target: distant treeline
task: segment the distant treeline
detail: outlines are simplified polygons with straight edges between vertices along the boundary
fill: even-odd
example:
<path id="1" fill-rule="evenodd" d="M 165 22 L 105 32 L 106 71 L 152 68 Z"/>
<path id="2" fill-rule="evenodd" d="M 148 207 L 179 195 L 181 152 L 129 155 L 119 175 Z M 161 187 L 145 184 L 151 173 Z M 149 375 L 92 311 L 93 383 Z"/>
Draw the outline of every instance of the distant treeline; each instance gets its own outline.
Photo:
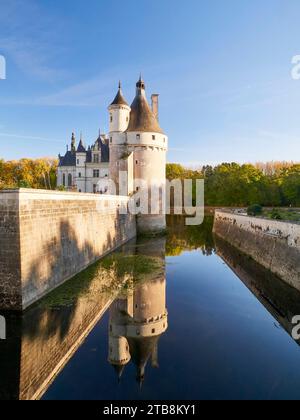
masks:
<path id="1" fill-rule="evenodd" d="M 40 159 L 24 159 L 13 161 L 5 161 L 0 159 L 0 189 L 23 188 L 46 189 L 56 189 L 56 178 L 57 160 L 50 158 L 42 158 Z"/>
<path id="2" fill-rule="evenodd" d="M 246 164 L 242 165 L 235 163 L 225 163 L 215 166 L 207 166 L 194 170 L 185 167 L 179 164 L 167 164 L 167 176 L 168 180 L 179 179 L 195 179 L 200 178 L 205 180 L 205 205 L 210 206 L 248 206 L 255 203 L 270 207 L 281 206 L 295 206 L 300 207 L 300 164 L 283 162 L 267 162 L 269 163 Z M 56 180 L 57 160 L 50 158 L 42 158 L 40 159 L 23 159 L 16 161 L 5 161 L 0 159 L 0 189 L 15 188 L 31 188 L 56 189 Z"/>
<path id="3" fill-rule="evenodd" d="M 247 164 L 242 165 L 235 163 L 225 163 L 215 166 L 205 166 L 197 170 L 193 170 L 186 168 L 179 164 L 167 164 L 167 177 L 169 180 L 178 179 L 204 179 L 205 183 L 205 204 L 208 206 L 237 206 L 244 207 L 255 203 L 270 207 L 281 206 L 300 206 L 300 164 L 281 162 L 271 162 L 267 163 Z"/>

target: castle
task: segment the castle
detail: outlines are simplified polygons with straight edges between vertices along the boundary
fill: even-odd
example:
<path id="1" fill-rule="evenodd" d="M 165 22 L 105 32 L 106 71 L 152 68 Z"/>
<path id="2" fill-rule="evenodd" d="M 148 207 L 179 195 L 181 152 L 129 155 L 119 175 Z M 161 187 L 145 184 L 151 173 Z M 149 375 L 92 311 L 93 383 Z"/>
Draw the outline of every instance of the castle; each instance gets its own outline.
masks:
<path id="1" fill-rule="evenodd" d="M 108 108 L 109 114 L 109 136 L 100 133 L 94 145 L 86 149 L 81 138 L 77 148 L 74 134 L 72 135 L 71 146 L 64 156 L 59 156 L 59 161 L 57 181 L 59 187 L 84 193 L 93 193 L 132 196 L 147 192 L 150 200 L 155 203 L 156 210 L 149 206 L 148 211 L 142 211 L 137 220 L 139 231 L 147 231 L 165 229 L 164 195 L 166 179 L 166 155 L 168 147 L 168 139 L 159 125 L 158 106 L 158 94 L 152 95 L 152 110 L 149 105 L 146 97 L 144 81 L 141 76 L 136 85 L 136 95 L 130 107 L 123 95 L 120 83 L 116 97 Z M 151 186 L 155 185 L 158 194 L 155 197 Z M 139 207 L 141 199 L 137 197 L 135 206 Z M 120 177 L 120 173 L 126 174 L 126 179 Z M 146 187 L 141 186 L 141 182 L 143 182 Z"/>

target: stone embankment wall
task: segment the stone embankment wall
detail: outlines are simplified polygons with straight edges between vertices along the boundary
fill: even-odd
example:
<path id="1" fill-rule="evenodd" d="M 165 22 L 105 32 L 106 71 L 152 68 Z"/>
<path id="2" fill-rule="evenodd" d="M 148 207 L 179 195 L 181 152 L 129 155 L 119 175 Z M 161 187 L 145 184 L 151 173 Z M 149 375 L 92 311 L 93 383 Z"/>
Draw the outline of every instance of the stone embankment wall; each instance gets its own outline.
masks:
<path id="1" fill-rule="evenodd" d="M 232 245 L 251 257 L 263 266 L 300 291 L 300 224 L 247 216 L 225 211 L 216 211 L 215 216 L 214 229 L 214 233 L 228 242 Z"/>
<path id="2" fill-rule="evenodd" d="M 21 189 L 17 191 L 5 191 L 0 194 L 0 309 L 23 310 L 43 296 L 97 260 L 136 236 L 136 222 L 135 217 L 129 214 L 122 214 L 122 208 L 127 207 L 129 198 L 112 196 L 102 196 L 91 194 L 70 193 L 38 190 Z"/>

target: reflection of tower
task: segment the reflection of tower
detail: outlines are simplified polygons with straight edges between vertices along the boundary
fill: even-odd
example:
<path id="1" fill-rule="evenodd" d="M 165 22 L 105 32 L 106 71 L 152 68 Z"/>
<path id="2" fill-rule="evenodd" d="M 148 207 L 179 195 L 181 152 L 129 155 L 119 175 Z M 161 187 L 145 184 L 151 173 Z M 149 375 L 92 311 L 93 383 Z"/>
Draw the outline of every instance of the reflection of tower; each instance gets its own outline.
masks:
<path id="1" fill-rule="evenodd" d="M 125 299 L 118 299 L 112 304 L 110 311 L 109 350 L 109 355 L 108 360 L 114 367 L 117 373 L 119 378 L 120 378 L 124 369 L 125 365 L 129 362 L 131 358 L 129 350 L 129 346 L 128 342 L 126 338 L 126 324 L 127 318 L 125 315 L 127 312 L 126 308 L 127 300 Z"/>
<path id="2" fill-rule="evenodd" d="M 128 295 L 115 301 L 110 310 L 109 341 L 109 355 L 108 360 L 115 368 L 120 378 L 125 366 L 132 360 L 137 368 L 137 378 L 141 385 L 145 375 L 145 369 L 150 359 L 152 367 L 158 367 L 158 344 L 160 336 L 168 329 L 168 322 L 166 304 L 166 285 L 164 263 L 164 259 L 161 259 L 163 269 L 155 279 L 144 282 L 135 288 L 135 290 Z"/>

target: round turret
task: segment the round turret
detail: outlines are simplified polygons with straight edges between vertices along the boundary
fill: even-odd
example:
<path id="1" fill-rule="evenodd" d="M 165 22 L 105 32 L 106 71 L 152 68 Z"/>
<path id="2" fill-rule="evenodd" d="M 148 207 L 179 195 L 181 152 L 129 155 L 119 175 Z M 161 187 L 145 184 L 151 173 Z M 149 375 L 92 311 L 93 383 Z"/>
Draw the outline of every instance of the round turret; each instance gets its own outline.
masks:
<path id="1" fill-rule="evenodd" d="M 165 193 L 166 177 L 166 154 L 168 147 L 168 139 L 161 128 L 158 121 L 158 113 L 151 110 L 146 97 L 144 81 L 140 78 L 136 85 L 136 95 L 131 107 L 130 121 L 126 132 L 128 153 L 133 152 L 133 165 L 134 163 L 133 175 L 134 181 L 141 180 L 148 185 L 148 190 L 149 204 L 148 209 L 143 208 L 138 216 L 138 229 L 140 233 L 157 232 L 165 230 L 166 226 L 165 207 L 164 201 L 162 198 Z M 135 190 L 142 190 L 143 187 L 136 185 Z M 155 198 L 150 204 L 151 198 L 155 193 Z M 140 200 L 137 193 L 137 206 Z M 155 201 L 155 208 L 152 207 Z"/>
<path id="2" fill-rule="evenodd" d="M 129 121 L 130 109 L 128 104 L 123 95 L 121 88 L 121 83 L 119 83 L 119 88 L 117 94 L 115 98 L 111 104 L 108 109 L 110 114 L 109 129 L 110 133 L 115 133 L 123 132 L 127 129 Z"/>

